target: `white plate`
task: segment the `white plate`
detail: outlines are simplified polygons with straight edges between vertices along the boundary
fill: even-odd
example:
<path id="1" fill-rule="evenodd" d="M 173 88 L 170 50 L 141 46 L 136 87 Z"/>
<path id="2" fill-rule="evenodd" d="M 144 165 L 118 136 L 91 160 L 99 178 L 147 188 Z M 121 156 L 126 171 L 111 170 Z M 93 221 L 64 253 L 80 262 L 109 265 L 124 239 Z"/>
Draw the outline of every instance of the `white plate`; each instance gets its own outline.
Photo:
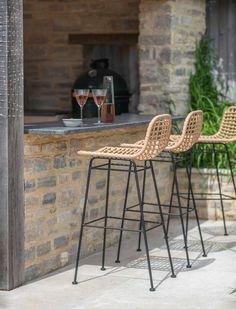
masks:
<path id="1" fill-rule="evenodd" d="M 73 118 L 69 119 L 62 119 L 62 121 L 64 125 L 64 126 L 69 127 L 76 127 L 81 125 L 82 124 L 82 120 L 80 119 L 76 119 Z"/>

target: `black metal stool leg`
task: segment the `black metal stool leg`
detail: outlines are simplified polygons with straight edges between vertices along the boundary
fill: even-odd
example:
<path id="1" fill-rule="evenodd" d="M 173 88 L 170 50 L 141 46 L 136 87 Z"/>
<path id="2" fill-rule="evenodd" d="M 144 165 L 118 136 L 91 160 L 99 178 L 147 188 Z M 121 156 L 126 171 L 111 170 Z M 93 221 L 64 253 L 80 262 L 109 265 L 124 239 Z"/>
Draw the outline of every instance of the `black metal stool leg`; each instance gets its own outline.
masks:
<path id="1" fill-rule="evenodd" d="M 227 156 L 228 163 L 230 170 L 232 180 L 234 188 L 235 193 L 236 195 L 236 186 L 233 172 L 232 165 L 229 153 L 228 147 L 225 143 L 224 145 Z"/>
<path id="2" fill-rule="evenodd" d="M 187 158 L 189 154 L 189 157 L 186 161 L 186 172 L 188 176 L 188 169 L 189 169 L 188 186 L 187 205 L 187 209 L 186 220 L 186 240 L 188 243 L 188 234 L 189 218 L 190 201 L 190 188 L 191 182 L 192 166 L 192 152 L 190 149 L 190 152 L 186 154 Z"/>
<path id="3" fill-rule="evenodd" d="M 224 235 L 226 236 L 228 235 L 227 230 L 224 211 L 223 199 L 222 195 L 221 184 L 219 174 L 218 166 L 217 153 L 215 149 L 215 145 L 213 144 L 212 143 L 212 148 L 213 152 L 214 160 L 216 171 L 218 184 L 220 199 L 222 213 L 224 228 Z"/>
<path id="4" fill-rule="evenodd" d="M 177 169 L 175 159 L 173 155 L 172 156 L 173 167 L 174 175 L 174 179 L 175 183 L 176 191 L 178 202 L 179 215 L 181 223 L 183 237 L 184 239 L 184 246 L 186 254 L 187 263 L 186 267 L 189 268 L 191 268 L 191 266 L 189 258 L 187 243 L 185 229 L 184 225 L 183 214 L 181 204 L 179 188 L 178 184 L 177 173 Z"/>
<path id="5" fill-rule="evenodd" d="M 137 192 L 140 209 L 141 217 L 141 225 L 144 238 L 144 241 L 146 252 L 147 261 L 149 274 L 151 289 L 150 287 L 150 291 L 155 291 L 155 289 L 153 283 L 152 273 L 150 260 L 148 244 L 145 224 L 143 212 L 143 207 L 141 195 L 140 188 L 139 184 L 138 175 L 136 164 L 134 161 L 132 161 L 134 169 L 135 179 Z"/>
<path id="6" fill-rule="evenodd" d="M 162 211 L 160 198 L 157 185 L 156 180 L 155 174 L 153 166 L 152 161 L 150 161 L 150 164 L 153 181 L 155 191 L 160 214 L 163 230 L 165 240 L 168 254 L 169 260 L 170 265 L 172 274 L 171 276 L 172 278 L 176 278 L 176 276 L 174 270 L 172 259 L 169 246 L 168 237 L 168 236 L 165 225 L 164 218 Z"/>
<path id="7" fill-rule="evenodd" d="M 80 256 L 81 248 L 83 233 L 84 223 L 86 214 L 86 210 L 88 197 L 89 187 L 91 175 L 91 170 L 94 159 L 92 158 L 90 161 L 88 170 L 88 174 L 86 187 L 84 204 L 81 223 L 80 235 L 78 245 L 76 262 L 74 278 L 74 282 L 73 280 L 72 284 L 78 284 L 77 278 L 78 268 Z"/>
<path id="8" fill-rule="evenodd" d="M 198 214 L 195 200 L 192 185 L 191 178 L 192 160 L 192 155 L 190 152 L 190 160 L 189 165 L 190 166 L 186 165 L 186 170 L 188 179 L 189 187 L 189 193 L 191 193 L 191 197 L 194 209 L 195 215 L 195 216 L 197 223 L 199 234 L 200 239 L 203 253 L 203 257 L 206 257 L 207 255 L 206 253 L 204 244 L 201 229 Z M 187 227 L 187 223 L 186 225 L 186 236 L 188 231 Z M 187 209 L 187 214 L 188 216 L 189 210 L 189 206 Z M 187 215 L 187 221 L 188 219 L 189 215 L 188 217 Z M 190 195 L 189 198 L 190 200 Z"/>
<path id="9" fill-rule="evenodd" d="M 116 259 L 115 263 L 120 263 L 120 253 L 121 245 L 123 234 L 124 221 L 125 217 L 127 203 L 128 197 L 129 183 L 130 185 L 131 169 L 132 165 L 131 162 L 130 162 L 128 174 L 128 177 L 126 189 L 125 196 L 124 204 L 122 216 L 121 227 L 119 239 L 117 255 L 117 259 Z"/>
<path id="10" fill-rule="evenodd" d="M 105 254 L 106 244 L 106 240 L 107 228 L 106 230 L 107 225 L 108 207 L 109 197 L 110 181 L 111 163 L 111 159 L 109 159 L 108 162 L 107 179 L 106 197 L 105 208 L 105 212 L 104 227 L 103 244 L 102 261 L 102 265 L 101 270 L 104 271 L 105 269 L 104 264 L 105 266 Z"/>
<path id="11" fill-rule="evenodd" d="M 171 193 L 170 204 L 168 210 L 167 226 L 166 229 L 168 235 L 170 222 L 171 216 L 172 207 L 173 201 L 174 191 L 175 181 L 173 176 L 173 179 Z"/>
<path id="12" fill-rule="evenodd" d="M 144 198 L 145 193 L 146 179 L 146 160 L 144 163 L 143 183 L 142 194 L 142 204 L 143 206 L 144 202 L 145 196 Z M 139 232 L 138 245 L 137 251 L 140 252 L 141 250 L 141 234 L 143 233 Z M 141 224 L 141 218 L 140 221 L 139 228 L 141 232 L 142 227 Z"/>

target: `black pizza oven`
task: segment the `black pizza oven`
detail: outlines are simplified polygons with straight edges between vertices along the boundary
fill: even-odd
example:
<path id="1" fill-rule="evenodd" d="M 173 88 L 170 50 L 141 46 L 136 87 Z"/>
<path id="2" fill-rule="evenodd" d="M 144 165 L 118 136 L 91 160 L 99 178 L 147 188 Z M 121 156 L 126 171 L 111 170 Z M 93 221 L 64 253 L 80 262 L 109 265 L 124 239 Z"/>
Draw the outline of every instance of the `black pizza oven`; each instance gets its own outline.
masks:
<path id="1" fill-rule="evenodd" d="M 129 92 L 126 82 L 119 74 L 114 71 L 109 69 L 109 59 L 105 58 L 93 60 L 90 66 L 90 70 L 80 75 L 76 80 L 73 86 L 72 93 L 74 89 L 91 89 L 102 88 L 104 76 L 113 76 L 114 87 L 115 107 L 116 115 L 129 112 L 129 99 L 131 95 Z M 86 118 L 97 117 L 98 110 L 91 96 L 84 107 L 83 112 L 83 116 Z M 75 99 L 72 95 L 72 107 L 73 117 L 80 117 L 80 109 Z"/>

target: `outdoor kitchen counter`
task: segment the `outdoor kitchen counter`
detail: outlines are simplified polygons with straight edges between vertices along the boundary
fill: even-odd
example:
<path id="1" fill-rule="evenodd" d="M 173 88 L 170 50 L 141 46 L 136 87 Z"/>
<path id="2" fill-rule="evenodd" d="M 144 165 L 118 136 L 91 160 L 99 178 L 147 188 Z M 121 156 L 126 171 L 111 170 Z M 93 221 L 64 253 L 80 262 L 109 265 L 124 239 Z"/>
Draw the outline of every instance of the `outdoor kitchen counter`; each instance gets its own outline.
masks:
<path id="1" fill-rule="evenodd" d="M 116 116 L 116 123 L 110 124 L 92 125 L 97 119 L 88 120 L 88 126 L 72 128 L 64 127 L 61 122 L 47 123 L 35 123 L 31 125 L 25 125 L 24 146 L 25 218 L 25 271 L 26 281 L 42 276 L 54 270 L 75 262 L 75 257 L 80 228 L 81 215 L 84 199 L 84 190 L 87 177 L 89 158 L 81 157 L 77 155 L 78 150 L 95 150 L 108 145 L 117 146 L 124 142 L 131 143 L 144 138 L 147 126 L 153 116 L 127 115 Z M 92 186 L 88 201 L 87 220 L 93 220 L 104 215 L 104 210 L 106 182 L 106 172 L 93 171 L 91 180 Z M 126 174 L 119 172 L 112 176 L 109 212 L 115 216 L 120 216 L 124 198 Z M 84 244 L 82 254 L 86 256 L 101 249 L 103 239 L 100 230 L 90 229 L 89 233 L 85 233 Z M 159 188 L 163 202 L 167 202 L 169 198 L 169 189 L 171 185 L 171 173 L 169 164 L 161 164 L 158 169 Z M 107 231 L 107 242 L 108 246 L 117 242 L 118 233 Z M 148 185 L 151 176 L 147 174 L 147 196 L 154 199 L 152 186 Z M 137 196 L 135 188 L 131 186 L 130 201 L 136 201 Z M 173 120 L 179 120 L 183 117 L 173 117 Z"/>
<path id="2" fill-rule="evenodd" d="M 127 128 L 135 127 L 145 125 L 147 125 L 154 116 L 152 115 L 123 114 L 119 116 L 116 116 L 115 123 L 102 123 L 99 125 L 94 124 L 97 120 L 96 118 L 90 119 L 83 119 L 87 126 L 71 127 L 65 127 L 61 121 L 55 122 L 46 122 L 30 124 L 25 124 L 24 129 L 24 134 L 55 135 L 65 135 L 83 133 L 94 132 L 98 132 L 106 130 Z M 184 117 L 180 116 L 173 116 L 173 121 L 181 120 Z"/>

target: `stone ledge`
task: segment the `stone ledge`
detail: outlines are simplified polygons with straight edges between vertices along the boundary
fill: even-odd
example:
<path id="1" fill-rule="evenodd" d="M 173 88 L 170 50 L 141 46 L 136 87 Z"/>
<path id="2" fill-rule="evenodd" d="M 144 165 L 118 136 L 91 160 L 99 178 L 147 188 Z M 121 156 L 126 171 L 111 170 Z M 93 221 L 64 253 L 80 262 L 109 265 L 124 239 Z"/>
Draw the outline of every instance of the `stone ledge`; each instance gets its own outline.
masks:
<path id="1" fill-rule="evenodd" d="M 134 127 L 147 125 L 154 116 L 155 115 L 142 115 L 132 114 L 123 114 L 119 116 L 116 116 L 116 119 L 114 123 L 104 124 L 106 123 L 101 123 L 101 125 L 95 125 L 97 119 L 85 119 L 86 126 L 74 127 L 66 127 L 60 122 L 37 123 L 33 124 L 29 124 L 25 125 L 24 129 L 24 133 L 27 134 L 50 135 L 65 135 L 87 133 L 94 132 L 98 133 L 102 131 L 109 131 L 109 132 L 113 129 L 124 129 L 124 128 L 128 129 Z M 173 116 L 172 120 L 175 121 L 184 119 L 182 116 Z"/>

